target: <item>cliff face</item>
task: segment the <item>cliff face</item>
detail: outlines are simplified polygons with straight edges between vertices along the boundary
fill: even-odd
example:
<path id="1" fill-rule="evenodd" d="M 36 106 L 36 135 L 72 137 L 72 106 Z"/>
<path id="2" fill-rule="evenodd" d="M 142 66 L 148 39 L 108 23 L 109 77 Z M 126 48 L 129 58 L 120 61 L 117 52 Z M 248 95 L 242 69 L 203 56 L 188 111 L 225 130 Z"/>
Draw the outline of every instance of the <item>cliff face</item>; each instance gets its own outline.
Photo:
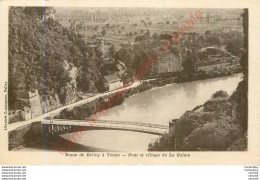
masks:
<path id="1" fill-rule="evenodd" d="M 52 8 L 22 7 L 11 7 L 9 11 L 9 89 L 9 108 L 15 109 L 17 101 L 17 91 L 20 90 L 28 92 L 35 88 L 39 90 L 42 109 L 46 109 L 48 111 L 73 102 L 77 100 L 79 91 L 95 91 L 94 83 L 98 78 L 98 74 L 100 74 L 99 68 L 96 64 L 98 58 L 94 50 L 86 45 L 82 38 L 69 30 L 61 26 L 59 22 L 47 17 Z"/>
<path id="2" fill-rule="evenodd" d="M 47 110 L 47 112 L 58 108 L 62 106 L 61 105 L 59 98 L 57 94 L 53 95 L 52 95 L 45 97 L 43 94 L 41 97 L 41 106 L 43 111 L 46 112 Z"/>

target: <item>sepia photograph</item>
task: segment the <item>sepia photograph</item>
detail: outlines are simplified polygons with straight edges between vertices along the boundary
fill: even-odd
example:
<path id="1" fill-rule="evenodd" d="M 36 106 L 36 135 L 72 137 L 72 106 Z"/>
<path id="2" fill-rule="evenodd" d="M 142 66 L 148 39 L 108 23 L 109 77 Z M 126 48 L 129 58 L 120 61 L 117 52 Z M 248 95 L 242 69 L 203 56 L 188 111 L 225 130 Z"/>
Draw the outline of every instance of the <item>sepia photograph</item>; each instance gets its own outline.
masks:
<path id="1" fill-rule="evenodd" d="M 61 155 L 66 155 L 70 152 L 121 152 L 180 151 L 247 151 L 248 143 L 248 9 L 170 8 L 82 7 L 21 7 L 9 6 L 8 17 L 8 120 L 8 150 L 16 152 L 47 151 L 55 151 Z"/>

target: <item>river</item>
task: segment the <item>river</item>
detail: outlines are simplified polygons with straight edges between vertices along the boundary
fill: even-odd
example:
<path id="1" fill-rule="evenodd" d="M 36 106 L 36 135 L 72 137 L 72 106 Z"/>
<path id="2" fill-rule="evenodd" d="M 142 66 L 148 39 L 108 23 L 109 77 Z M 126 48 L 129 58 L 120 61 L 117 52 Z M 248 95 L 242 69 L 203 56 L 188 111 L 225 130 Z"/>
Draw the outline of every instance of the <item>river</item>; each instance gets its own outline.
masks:
<path id="1" fill-rule="evenodd" d="M 195 107 L 204 103 L 211 98 L 212 94 L 219 90 L 227 91 L 230 96 L 234 90 L 235 90 L 238 84 L 242 79 L 242 74 L 238 74 L 227 77 L 224 77 L 178 84 L 174 84 L 150 90 L 133 96 L 126 99 L 122 105 L 111 108 L 109 116 L 108 116 L 103 119 L 122 121 L 129 121 L 160 124 L 163 125 L 168 125 L 169 120 L 179 118 L 184 113 L 189 110 L 191 110 Z M 88 131 L 86 135 L 77 141 L 79 144 L 103 150 L 116 151 L 146 151 L 149 143 L 157 138 L 159 136 L 142 133 L 126 131 L 108 130 L 96 130 L 92 131 Z M 71 134 L 68 134 L 60 136 L 64 138 L 71 138 Z"/>

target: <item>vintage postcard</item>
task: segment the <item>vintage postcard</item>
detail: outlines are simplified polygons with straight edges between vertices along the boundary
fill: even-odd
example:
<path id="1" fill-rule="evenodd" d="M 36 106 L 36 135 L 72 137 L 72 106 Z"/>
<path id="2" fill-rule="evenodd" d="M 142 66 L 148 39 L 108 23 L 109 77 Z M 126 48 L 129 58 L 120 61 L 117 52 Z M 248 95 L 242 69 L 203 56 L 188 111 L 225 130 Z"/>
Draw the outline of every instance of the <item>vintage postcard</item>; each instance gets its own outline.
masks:
<path id="1" fill-rule="evenodd" d="M 139 164 L 160 165 L 212 164 L 227 165 L 260 164 L 259 77 L 259 13 L 259 1 L 232 1 L 228 2 L 200 1 L 175 2 L 170 0 L 164 1 L 112 1 L 89 1 L 0 1 L 1 35 L 0 50 L 1 54 L 0 135 L 0 160 L 1 164 L 50 165 L 88 165 L 92 164 L 107 165 L 135 165 Z"/>

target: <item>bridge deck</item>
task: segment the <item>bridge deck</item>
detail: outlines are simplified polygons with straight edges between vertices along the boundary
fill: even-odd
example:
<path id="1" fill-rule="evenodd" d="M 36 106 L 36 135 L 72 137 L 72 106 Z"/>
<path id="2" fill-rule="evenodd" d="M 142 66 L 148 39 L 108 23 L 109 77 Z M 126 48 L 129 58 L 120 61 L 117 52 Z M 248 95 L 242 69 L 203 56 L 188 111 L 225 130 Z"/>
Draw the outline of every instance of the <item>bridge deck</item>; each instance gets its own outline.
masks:
<path id="1" fill-rule="evenodd" d="M 121 121 L 101 120 L 96 121 L 94 125 L 94 122 L 95 121 L 91 122 L 93 125 L 91 126 L 89 122 L 85 120 L 70 120 L 58 119 L 54 119 L 49 121 L 45 121 L 41 122 L 44 124 L 55 125 L 75 126 L 80 126 L 97 128 L 104 129 L 114 129 L 130 131 L 135 131 L 153 134 L 158 134 L 160 135 L 165 133 L 168 132 L 169 128 L 168 126 L 160 125 L 156 124 L 144 123 L 135 122 Z"/>

